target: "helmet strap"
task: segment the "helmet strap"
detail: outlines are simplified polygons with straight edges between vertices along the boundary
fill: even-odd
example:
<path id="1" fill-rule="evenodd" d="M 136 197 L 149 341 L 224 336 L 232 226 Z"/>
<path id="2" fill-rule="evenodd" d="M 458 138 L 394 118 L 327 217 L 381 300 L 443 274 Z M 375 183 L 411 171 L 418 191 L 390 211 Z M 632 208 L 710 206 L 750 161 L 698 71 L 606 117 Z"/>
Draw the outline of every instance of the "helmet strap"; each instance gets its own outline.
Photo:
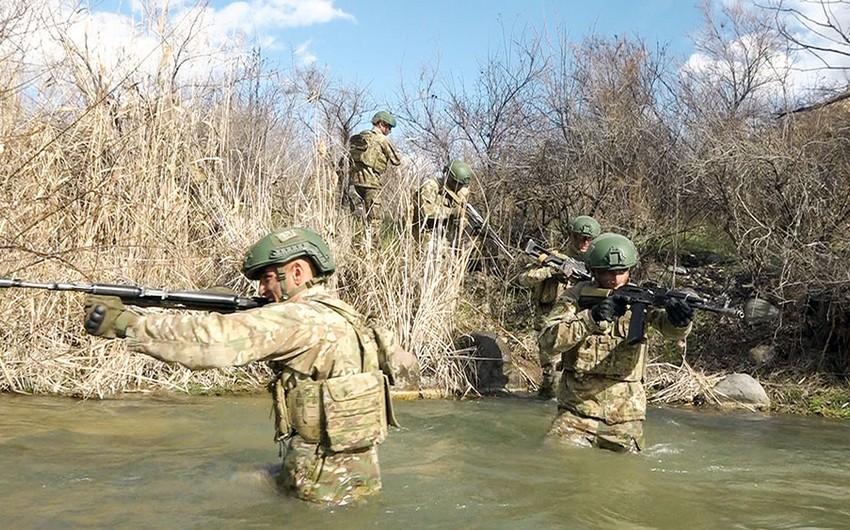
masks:
<path id="1" fill-rule="evenodd" d="M 283 301 L 287 300 L 314 286 L 325 282 L 326 277 L 322 276 L 312 278 L 303 284 L 294 288 L 290 291 L 284 291 L 283 287 L 285 278 L 285 274 L 282 267 L 278 267 L 277 270 L 278 280 L 281 286 L 282 300 Z"/>

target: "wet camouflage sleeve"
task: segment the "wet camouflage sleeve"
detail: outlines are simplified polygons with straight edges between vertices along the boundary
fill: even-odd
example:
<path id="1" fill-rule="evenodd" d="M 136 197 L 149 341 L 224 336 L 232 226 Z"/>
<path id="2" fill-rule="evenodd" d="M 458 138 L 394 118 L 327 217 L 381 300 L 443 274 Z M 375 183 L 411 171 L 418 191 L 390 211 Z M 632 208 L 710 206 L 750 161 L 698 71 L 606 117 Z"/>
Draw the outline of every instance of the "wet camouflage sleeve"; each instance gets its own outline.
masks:
<path id="1" fill-rule="evenodd" d="M 578 296 L 582 287 L 587 286 L 588 282 L 580 282 L 563 293 L 544 322 L 542 331 L 539 340 L 541 351 L 546 351 L 550 353 L 565 351 L 575 346 L 590 334 L 604 332 L 610 327 L 610 323 L 604 322 L 598 324 L 592 319 L 589 309 L 579 310 L 577 306 Z"/>
<path id="2" fill-rule="evenodd" d="M 196 313 L 178 315 L 160 314 L 142 316 L 136 324 L 128 330 L 128 345 L 131 349 L 145 353 L 166 362 L 175 362 L 192 369 L 203 369 L 230 366 L 240 366 L 256 360 L 288 360 L 310 350 L 319 339 L 310 323 L 321 317 L 308 303 L 287 302 L 232 314 Z"/>

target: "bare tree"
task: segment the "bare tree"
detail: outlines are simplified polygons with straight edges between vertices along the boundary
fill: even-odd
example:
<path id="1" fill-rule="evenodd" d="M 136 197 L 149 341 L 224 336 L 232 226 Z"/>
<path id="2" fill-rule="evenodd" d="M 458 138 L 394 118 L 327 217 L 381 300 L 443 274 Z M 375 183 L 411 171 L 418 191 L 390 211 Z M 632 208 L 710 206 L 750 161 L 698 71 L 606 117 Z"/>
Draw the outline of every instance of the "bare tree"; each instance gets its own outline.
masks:
<path id="1" fill-rule="evenodd" d="M 814 70 L 850 70 L 850 0 L 779 0 L 762 5 L 763 8 L 773 12 L 775 17 L 775 26 L 781 35 L 792 44 L 792 50 L 808 54 L 816 60 L 818 65 L 813 67 Z"/>

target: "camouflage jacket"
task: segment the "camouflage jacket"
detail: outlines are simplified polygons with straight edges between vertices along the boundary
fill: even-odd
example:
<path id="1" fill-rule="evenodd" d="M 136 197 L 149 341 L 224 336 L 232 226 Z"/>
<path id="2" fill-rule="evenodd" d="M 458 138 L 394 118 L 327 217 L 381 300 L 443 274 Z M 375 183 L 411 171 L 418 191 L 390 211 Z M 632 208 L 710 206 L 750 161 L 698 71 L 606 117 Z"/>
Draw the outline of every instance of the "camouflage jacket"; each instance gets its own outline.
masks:
<path id="1" fill-rule="evenodd" d="M 451 193 L 441 186 L 437 179 L 429 178 L 420 186 L 418 194 L 418 213 L 420 221 L 442 221 L 461 218 L 464 214 L 464 207 L 468 199 L 469 189 L 466 185 L 456 192 Z"/>
<path id="2" fill-rule="evenodd" d="M 533 299 L 535 300 L 540 319 L 551 311 L 557 299 L 561 296 L 568 285 L 561 282 L 554 275 L 555 271 L 551 267 L 532 264 L 520 276 L 518 280 L 522 286 L 533 290 Z M 556 256 L 562 257 L 566 256 L 578 260 L 583 260 L 583 255 L 570 244 L 564 254 L 553 252 Z"/>
<path id="3" fill-rule="evenodd" d="M 351 184 L 367 188 L 380 188 L 382 184 L 381 177 L 386 171 L 389 164 L 400 166 L 400 159 L 394 147 L 388 137 L 381 132 L 376 126 L 371 129 L 362 131 L 351 138 L 349 150 L 351 164 L 350 168 Z"/>
<path id="4" fill-rule="evenodd" d="M 320 380 L 360 373 L 361 367 L 360 348 L 356 331 L 345 318 L 321 301 L 329 301 L 342 307 L 348 307 L 355 316 L 356 311 L 328 293 L 322 285 L 316 285 L 307 290 L 297 300 L 268 305 L 251 310 L 228 314 L 209 313 L 165 314 L 151 314 L 143 316 L 127 331 L 128 345 L 131 349 L 145 353 L 166 362 L 175 362 L 192 369 L 202 369 L 244 365 L 254 361 L 279 361 L 301 378 Z"/>
<path id="5" fill-rule="evenodd" d="M 631 314 L 630 310 L 613 322 L 598 323 L 593 320 L 590 309 L 581 310 L 577 304 L 582 288 L 594 285 L 589 282 L 580 282 L 565 291 L 546 320 L 538 340 L 540 348 L 551 355 L 561 354 L 565 382 L 559 389 L 559 405 L 580 415 L 595 418 L 611 424 L 644 419 L 646 404 L 643 383 L 648 346 L 644 343 L 630 345 L 625 342 Z M 671 325 L 664 309 L 651 309 L 647 315 L 647 323 L 668 338 L 683 339 L 690 331 L 690 327 L 678 328 Z"/>

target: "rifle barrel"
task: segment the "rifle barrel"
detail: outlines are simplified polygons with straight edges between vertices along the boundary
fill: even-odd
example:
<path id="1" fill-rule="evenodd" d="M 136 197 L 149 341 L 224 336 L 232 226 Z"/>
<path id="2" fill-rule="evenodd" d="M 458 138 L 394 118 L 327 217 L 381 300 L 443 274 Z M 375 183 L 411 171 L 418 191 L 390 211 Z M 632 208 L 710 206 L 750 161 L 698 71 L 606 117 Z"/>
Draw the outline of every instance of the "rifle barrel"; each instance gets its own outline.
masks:
<path id="1" fill-rule="evenodd" d="M 126 304 L 141 307 L 165 307 L 183 309 L 228 312 L 250 309 L 264 305 L 267 301 L 262 299 L 242 297 L 235 294 L 195 291 L 168 291 L 132 285 L 70 283 L 55 282 L 45 283 L 18 279 L 0 278 L 0 288 L 25 288 L 55 291 L 80 292 L 96 295 L 119 297 Z"/>

